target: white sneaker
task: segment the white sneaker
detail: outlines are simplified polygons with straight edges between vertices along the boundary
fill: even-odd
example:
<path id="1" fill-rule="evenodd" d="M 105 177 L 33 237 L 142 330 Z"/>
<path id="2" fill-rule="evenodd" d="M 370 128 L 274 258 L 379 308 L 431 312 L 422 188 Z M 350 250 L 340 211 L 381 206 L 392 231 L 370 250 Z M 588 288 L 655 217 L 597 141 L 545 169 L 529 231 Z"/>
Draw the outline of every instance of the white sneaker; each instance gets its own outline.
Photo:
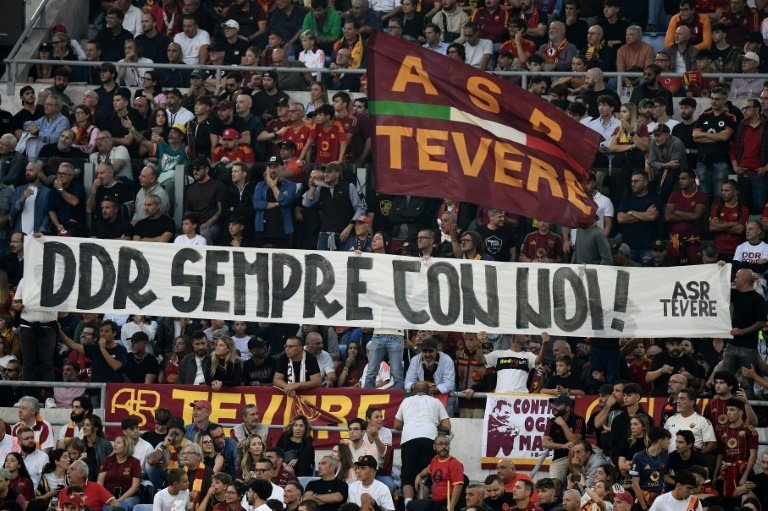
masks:
<path id="1" fill-rule="evenodd" d="M 54 398 L 50 397 L 46 399 L 45 404 L 45 408 L 57 408 L 56 402 L 55 402 Z"/>

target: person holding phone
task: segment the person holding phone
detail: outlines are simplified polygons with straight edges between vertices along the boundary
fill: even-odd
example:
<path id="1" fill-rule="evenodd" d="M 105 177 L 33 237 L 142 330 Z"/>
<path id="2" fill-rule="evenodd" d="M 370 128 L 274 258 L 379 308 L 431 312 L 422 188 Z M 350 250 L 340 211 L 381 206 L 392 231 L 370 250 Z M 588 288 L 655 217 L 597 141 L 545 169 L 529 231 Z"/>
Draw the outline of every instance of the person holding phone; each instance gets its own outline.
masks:
<path id="1" fill-rule="evenodd" d="M 99 472 L 97 482 L 112 492 L 125 511 L 132 511 L 134 506 L 140 503 L 139 491 L 141 480 L 141 464 L 133 455 L 135 445 L 133 439 L 124 434 L 116 437 L 113 443 L 113 453 L 102 461 Z"/>

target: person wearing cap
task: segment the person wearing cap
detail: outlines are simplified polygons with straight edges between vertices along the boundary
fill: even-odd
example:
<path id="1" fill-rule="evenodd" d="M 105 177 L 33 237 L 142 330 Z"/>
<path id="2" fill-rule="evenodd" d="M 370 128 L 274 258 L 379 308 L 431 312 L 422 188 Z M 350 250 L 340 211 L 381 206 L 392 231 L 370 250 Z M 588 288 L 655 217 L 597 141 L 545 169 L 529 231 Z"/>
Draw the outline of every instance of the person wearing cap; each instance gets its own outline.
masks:
<path id="1" fill-rule="evenodd" d="M 38 104 L 36 100 L 36 93 L 34 88 L 29 85 L 25 85 L 19 90 L 20 105 L 20 109 L 13 115 L 11 125 L 11 133 L 15 136 L 18 141 L 24 133 L 24 125 L 28 122 L 41 117 L 44 115 L 43 106 Z"/>
<path id="2" fill-rule="evenodd" d="M 656 97 L 661 97 L 667 100 L 667 114 L 673 115 L 672 102 L 672 96 L 670 92 L 660 85 L 659 78 L 662 71 L 658 64 L 654 63 L 646 66 L 643 70 L 643 80 L 640 85 L 633 87 L 632 93 L 629 101 L 638 105 L 644 99 L 652 99 Z"/>
<path id="3" fill-rule="evenodd" d="M 427 382 L 429 386 L 429 395 L 434 395 L 448 394 L 455 390 L 455 368 L 453 360 L 446 354 L 437 350 L 437 342 L 433 336 L 423 340 L 420 347 L 420 353 L 411 358 L 405 379 L 405 390 L 409 392 L 416 382 Z"/>
<path id="4" fill-rule="evenodd" d="M 550 477 L 564 481 L 568 466 L 569 456 L 569 450 L 582 439 L 586 431 L 584 418 L 575 413 L 573 400 L 567 394 L 562 394 L 551 400 L 553 417 L 548 420 L 542 440 L 543 449 L 553 449 L 553 458 L 550 464 Z"/>
<path id="5" fill-rule="evenodd" d="M 758 72 L 763 73 L 768 72 L 768 47 L 764 43 L 764 38 L 762 32 L 755 31 L 748 34 L 743 50 L 744 50 L 744 53 L 753 52 L 759 56 L 760 60 Z M 768 27 L 767 23 L 761 23 L 761 31 L 767 29 L 762 27 Z"/>
<path id="6" fill-rule="evenodd" d="M 226 198 L 226 188 L 221 182 L 210 177 L 210 162 L 205 156 L 199 156 L 193 163 L 193 176 L 195 181 L 187 189 L 184 204 L 184 212 L 195 212 L 200 217 L 200 235 L 204 237 L 209 245 L 214 245 L 221 233 L 221 227 L 218 222 L 223 212 L 223 208 Z"/>
<path id="7" fill-rule="evenodd" d="M 183 447 L 191 443 L 185 436 L 185 426 L 183 420 L 177 416 L 169 420 L 166 434 L 162 442 L 158 443 L 155 449 L 147 458 L 147 462 L 150 466 L 148 473 L 149 478 L 155 488 L 162 487 L 165 479 L 165 472 L 175 468 L 181 468 L 181 452 Z"/>
<path id="8" fill-rule="evenodd" d="M 293 216 L 293 210 L 296 188 L 295 184 L 284 179 L 283 175 L 284 171 L 283 162 L 279 156 L 272 156 L 267 162 L 267 167 L 263 175 L 264 179 L 256 185 L 253 195 L 253 207 L 255 211 L 255 220 L 254 227 L 256 234 L 256 246 L 266 248 L 288 248 L 294 231 Z"/>
<path id="9" fill-rule="evenodd" d="M 149 342 L 149 338 L 147 334 L 142 331 L 137 331 L 131 336 L 130 341 L 132 355 L 127 359 L 124 372 L 129 381 L 133 383 L 143 383 L 147 384 L 156 383 L 160 369 L 159 364 L 155 356 L 147 352 L 147 346 Z"/>
<path id="10" fill-rule="evenodd" d="M 218 145 L 222 142 L 222 138 L 225 130 L 230 129 L 234 129 L 239 136 L 239 144 L 251 145 L 251 133 L 248 129 L 242 117 L 235 115 L 235 104 L 231 101 L 224 100 L 219 102 L 216 107 L 217 113 L 217 117 L 211 120 L 211 131 L 210 135 L 211 149 L 211 156 Z"/>
<path id="11" fill-rule="evenodd" d="M 275 118 L 282 117 L 280 114 L 280 107 L 287 107 L 290 101 L 288 94 L 281 89 L 277 71 L 273 69 L 263 72 L 262 79 L 262 90 L 252 95 L 253 102 L 252 111 L 255 115 L 259 116 L 267 125 L 267 129 L 271 131 L 271 127 L 268 123 Z M 283 111 L 283 125 L 287 124 L 287 109 Z"/>
<path id="12" fill-rule="evenodd" d="M 658 239 L 654 241 L 651 251 L 652 258 L 647 267 L 654 267 L 656 268 L 673 266 L 667 256 L 667 244 L 665 240 Z"/>
<path id="13" fill-rule="evenodd" d="M 279 152 L 279 148 L 278 144 L 283 140 L 283 135 L 288 132 L 292 119 L 289 113 L 290 107 L 288 98 L 279 98 L 275 105 L 276 111 L 276 117 L 269 117 L 262 131 L 258 134 L 257 139 L 260 143 L 267 144 L 266 152 L 267 158 L 270 156 L 276 156 Z"/>
<path id="14" fill-rule="evenodd" d="M 669 257 L 672 262 L 680 265 L 701 264 L 701 236 L 703 235 L 709 198 L 697 188 L 695 171 L 688 169 L 681 169 L 678 173 L 678 184 L 680 189 L 672 193 L 668 199 L 665 211 L 665 220 L 671 225 L 669 229 L 670 237 Z"/>
<path id="15" fill-rule="evenodd" d="M 285 140 L 279 144 L 279 156 L 283 161 L 285 171 L 284 174 L 285 179 L 299 185 L 303 179 L 304 173 L 304 166 L 299 164 L 299 157 L 296 144 L 291 140 Z M 302 110 L 298 110 L 298 106 L 296 111 L 304 111 Z"/>
<path id="16" fill-rule="evenodd" d="M 209 33 L 199 27 L 196 15 L 187 14 L 182 15 L 182 31 L 178 33 L 173 37 L 173 41 L 181 46 L 183 58 L 183 62 L 188 65 L 195 66 L 208 62 L 208 52 L 211 41 Z"/>
<path id="17" fill-rule="evenodd" d="M 354 184 L 340 181 L 341 169 L 338 163 L 331 163 L 326 166 L 325 172 L 315 170 L 310 174 L 309 187 L 302 200 L 302 204 L 306 209 L 318 203 L 321 216 L 320 230 L 317 247 L 318 250 L 339 250 L 350 236 L 354 227 L 354 221 L 365 213 L 365 205 L 360 199 Z M 320 116 L 324 118 L 328 113 L 327 111 Z M 331 105 L 326 105 L 328 109 L 332 110 Z"/>
<path id="18" fill-rule="evenodd" d="M 679 13 L 672 16 L 667 27 L 664 44 L 668 47 L 676 44 L 675 37 L 676 29 L 680 26 L 688 26 L 691 35 L 689 43 L 699 50 L 709 49 L 712 43 L 712 31 L 711 22 L 709 16 L 698 12 L 695 0 L 681 0 Z"/>
<path id="19" fill-rule="evenodd" d="M 757 99 L 763 88 L 764 78 L 733 78 L 731 85 L 731 97 L 735 99 Z M 761 72 L 758 68 L 761 64 L 761 60 L 759 55 L 752 51 L 747 51 L 741 58 L 741 72 L 745 74 L 757 74 Z"/>
<path id="20" fill-rule="evenodd" d="M 354 469 L 358 480 L 349 484 L 347 502 L 354 503 L 360 506 L 361 511 L 394 511 L 395 507 L 390 490 L 385 484 L 375 479 L 378 466 L 376 459 L 370 455 L 366 455 L 354 462 Z"/>
<path id="21" fill-rule="evenodd" d="M 224 63 L 227 65 L 240 65 L 243 56 L 250 45 L 250 43 L 240 36 L 239 32 L 240 28 L 240 24 L 234 19 L 229 19 L 221 25 L 224 37 L 219 41 L 221 50 L 224 51 Z M 211 52 L 217 46 L 213 44 Z"/>
<path id="22" fill-rule="evenodd" d="M 409 511 L 418 511 L 437 510 L 446 508 L 451 509 L 457 509 L 457 505 L 464 489 L 464 466 L 459 460 L 450 455 L 450 438 L 446 435 L 438 435 L 434 441 L 433 447 L 435 455 L 429 463 L 415 478 L 415 487 L 417 494 L 422 484 L 422 479 L 431 478 L 431 495 L 429 499 L 413 499 L 405 508 Z"/>
<path id="23" fill-rule="evenodd" d="M 255 154 L 249 145 L 243 143 L 239 143 L 241 134 L 235 128 L 228 128 L 223 131 L 220 140 L 221 144 L 214 148 L 212 155 L 211 161 L 215 166 L 217 178 L 225 183 L 231 179 L 229 168 L 230 164 L 234 162 L 239 162 L 252 166 L 255 162 Z M 220 170 L 221 166 L 218 164 L 223 164 L 225 171 Z"/>
<path id="24" fill-rule="evenodd" d="M 263 339 L 259 337 L 251 337 L 248 341 L 248 350 L 251 356 L 243 365 L 243 385 L 248 386 L 271 386 L 273 381 L 276 364 L 274 358 L 269 356 L 267 346 Z M 256 414 L 255 419 L 251 416 L 251 411 L 244 408 L 242 414 L 243 423 L 240 425 L 245 436 L 242 439 L 237 436 L 238 442 L 247 437 L 246 431 L 261 432 L 265 427 L 259 425 L 259 420 L 258 409 L 254 410 Z M 239 434 L 233 429 L 233 435 Z"/>
<path id="25" fill-rule="evenodd" d="M 371 217 L 366 214 L 360 217 L 355 220 L 355 230 L 354 235 L 349 237 L 341 249 L 344 251 L 355 251 L 356 253 L 365 252 L 371 252 L 372 230 L 373 221 Z"/>

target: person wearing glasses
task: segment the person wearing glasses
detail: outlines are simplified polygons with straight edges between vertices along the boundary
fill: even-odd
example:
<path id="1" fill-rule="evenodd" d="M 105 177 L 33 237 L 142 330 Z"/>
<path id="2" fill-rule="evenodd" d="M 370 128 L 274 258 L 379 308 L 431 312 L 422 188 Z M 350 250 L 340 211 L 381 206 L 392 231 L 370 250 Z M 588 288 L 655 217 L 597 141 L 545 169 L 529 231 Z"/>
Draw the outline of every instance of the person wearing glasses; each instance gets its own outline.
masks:
<path id="1" fill-rule="evenodd" d="M 322 387 L 320 369 L 316 357 L 304 350 L 304 341 L 298 337 L 293 336 L 286 339 L 284 352 L 278 359 L 273 381 L 273 385 L 282 390 L 291 397 L 295 396 L 297 392 Z"/>

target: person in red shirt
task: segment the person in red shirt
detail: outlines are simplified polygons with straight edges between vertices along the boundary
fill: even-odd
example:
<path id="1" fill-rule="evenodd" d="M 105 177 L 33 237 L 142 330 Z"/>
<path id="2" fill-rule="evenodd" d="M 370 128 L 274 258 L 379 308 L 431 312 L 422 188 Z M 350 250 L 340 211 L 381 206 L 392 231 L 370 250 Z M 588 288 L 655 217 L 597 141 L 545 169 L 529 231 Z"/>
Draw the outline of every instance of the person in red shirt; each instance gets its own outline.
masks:
<path id="1" fill-rule="evenodd" d="M 723 12 L 718 21 L 726 25 L 727 29 L 726 38 L 729 44 L 738 48 L 744 47 L 748 34 L 760 30 L 760 19 L 756 10 L 748 6 L 746 0 L 729 0 L 727 9 Z"/>
<path id="2" fill-rule="evenodd" d="M 537 219 L 538 227 L 537 231 L 530 233 L 525 237 L 520 253 L 520 262 L 541 262 L 558 263 L 562 261 L 563 255 L 563 249 L 562 238 L 557 234 L 550 231 L 550 224 Z"/>
<path id="3" fill-rule="evenodd" d="M 280 144 L 280 149 L 279 156 L 283 161 L 285 172 L 283 178 L 287 180 L 298 184 L 303 182 L 304 178 L 304 165 L 299 165 L 296 144 L 290 140 L 286 140 Z"/>
<path id="4" fill-rule="evenodd" d="M 316 122 L 314 130 L 310 138 L 304 148 L 299 158 L 300 163 L 305 162 L 306 154 L 310 147 L 315 146 L 315 163 L 319 164 L 336 163 L 341 165 L 346 149 L 348 142 L 347 136 L 342 124 L 334 119 L 335 109 L 330 105 L 322 105 L 316 111 Z"/>
<path id="5" fill-rule="evenodd" d="M 353 160 L 353 143 L 359 131 L 358 118 L 352 114 L 350 107 L 352 103 L 351 96 L 346 91 L 339 91 L 332 96 L 332 103 L 335 113 L 335 120 L 341 123 L 346 134 L 348 143 L 344 157 L 345 162 Z"/>
<path id="6" fill-rule="evenodd" d="M 215 164 L 220 162 L 225 163 L 230 163 L 236 161 L 251 164 L 255 163 L 255 154 L 249 145 L 237 143 L 240 137 L 240 133 L 235 128 L 228 128 L 223 131 L 221 144 L 214 149 L 212 157 L 212 163 Z"/>
<path id="7" fill-rule="evenodd" d="M 519 480 L 515 484 L 512 494 L 516 505 L 515 506 L 514 510 L 527 511 L 543 511 L 541 507 L 532 502 L 531 498 L 535 488 L 533 483 L 531 481 Z"/>
<path id="8" fill-rule="evenodd" d="M 507 52 L 511 54 L 518 65 L 524 65 L 529 57 L 536 52 L 536 46 L 533 41 L 525 37 L 527 27 L 524 20 L 520 18 L 513 18 L 509 23 L 509 38 L 506 42 L 502 43 L 499 49 L 499 53 Z"/>
<path id="9" fill-rule="evenodd" d="M 92 510 L 101 510 L 106 505 L 108 506 L 119 505 L 116 498 L 106 489 L 100 484 L 88 480 L 89 467 L 83 460 L 74 460 L 67 470 L 68 482 L 69 486 L 60 492 L 58 506 L 63 510 L 72 496 L 81 498 L 86 508 Z"/>
<path id="10" fill-rule="evenodd" d="M 724 429 L 722 433 L 717 436 L 718 451 L 715 474 L 723 481 L 723 496 L 732 497 L 736 487 L 744 485 L 752 474 L 752 469 L 756 460 L 758 441 L 758 435 L 755 429 L 745 422 L 745 404 L 737 398 L 732 398 L 727 401 L 726 415 L 728 422 L 728 427 Z"/>
<path id="11" fill-rule="evenodd" d="M 756 99 L 747 99 L 742 109 L 744 113 L 744 118 L 738 126 L 730 145 L 730 157 L 734 172 L 739 176 L 746 177 L 746 186 L 743 192 L 743 199 L 749 205 L 751 214 L 758 214 L 768 199 L 768 188 L 765 183 L 765 178 L 768 171 L 768 154 L 766 150 L 768 138 L 765 127 L 767 120 L 763 115 L 760 101 Z"/>
<path id="12" fill-rule="evenodd" d="M 434 441 L 433 447 L 436 453 L 426 468 L 415 476 L 414 486 L 417 494 L 424 478 L 430 477 L 432 494 L 429 503 L 420 499 L 405 507 L 411 511 L 420 510 L 437 510 L 446 507 L 450 509 L 456 509 L 464 484 L 464 468 L 462 463 L 450 455 L 450 438 L 445 435 L 438 435 Z"/>
<path id="13" fill-rule="evenodd" d="M 502 9 L 499 5 L 499 0 L 485 0 L 485 5 L 475 10 L 471 17 L 471 21 L 477 23 L 480 29 L 480 38 L 491 40 L 496 47 L 507 39 L 508 31 L 507 27 L 509 23 L 509 11 Z"/>
<path id="14" fill-rule="evenodd" d="M 282 131 L 280 138 L 281 144 L 289 141 L 294 144 L 294 150 L 297 151 L 297 156 L 301 153 L 312 132 L 312 125 L 304 121 L 304 106 L 300 103 L 291 103 L 288 108 L 288 119 L 289 123 Z M 281 158 L 287 159 L 280 154 Z"/>
<path id="15" fill-rule="evenodd" d="M 514 493 L 515 488 L 517 481 L 527 481 L 532 482 L 529 476 L 523 473 L 517 473 L 514 461 L 510 459 L 501 458 L 497 463 L 496 470 L 497 474 L 504 484 L 505 492 Z M 535 487 L 530 497 L 531 502 L 536 503 L 538 502 L 538 494 Z"/>
<path id="16" fill-rule="evenodd" d="M 738 186 L 737 182 L 730 179 L 721 185 L 721 201 L 711 207 L 709 222 L 709 230 L 714 234 L 713 238 L 715 247 L 718 251 L 718 260 L 731 261 L 737 247 L 744 241 L 746 224 L 749 219 L 749 210 L 739 201 Z"/>
<path id="17" fill-rule="evenodd" d="M 681 190 L 673 192 L 667 202 L 665 213 L 665 220 L 672 224 L 670 230 L 670 241 L 668 249 L 668 255 L 673 264 L 687 265 L 701 264 L 701 236 L 704 231 L 704 222 L 708 201 L 707 195 L 700 191 L 696 183 L 696 173 L 690 169 L 679 170 L 678 181 Z"/>

